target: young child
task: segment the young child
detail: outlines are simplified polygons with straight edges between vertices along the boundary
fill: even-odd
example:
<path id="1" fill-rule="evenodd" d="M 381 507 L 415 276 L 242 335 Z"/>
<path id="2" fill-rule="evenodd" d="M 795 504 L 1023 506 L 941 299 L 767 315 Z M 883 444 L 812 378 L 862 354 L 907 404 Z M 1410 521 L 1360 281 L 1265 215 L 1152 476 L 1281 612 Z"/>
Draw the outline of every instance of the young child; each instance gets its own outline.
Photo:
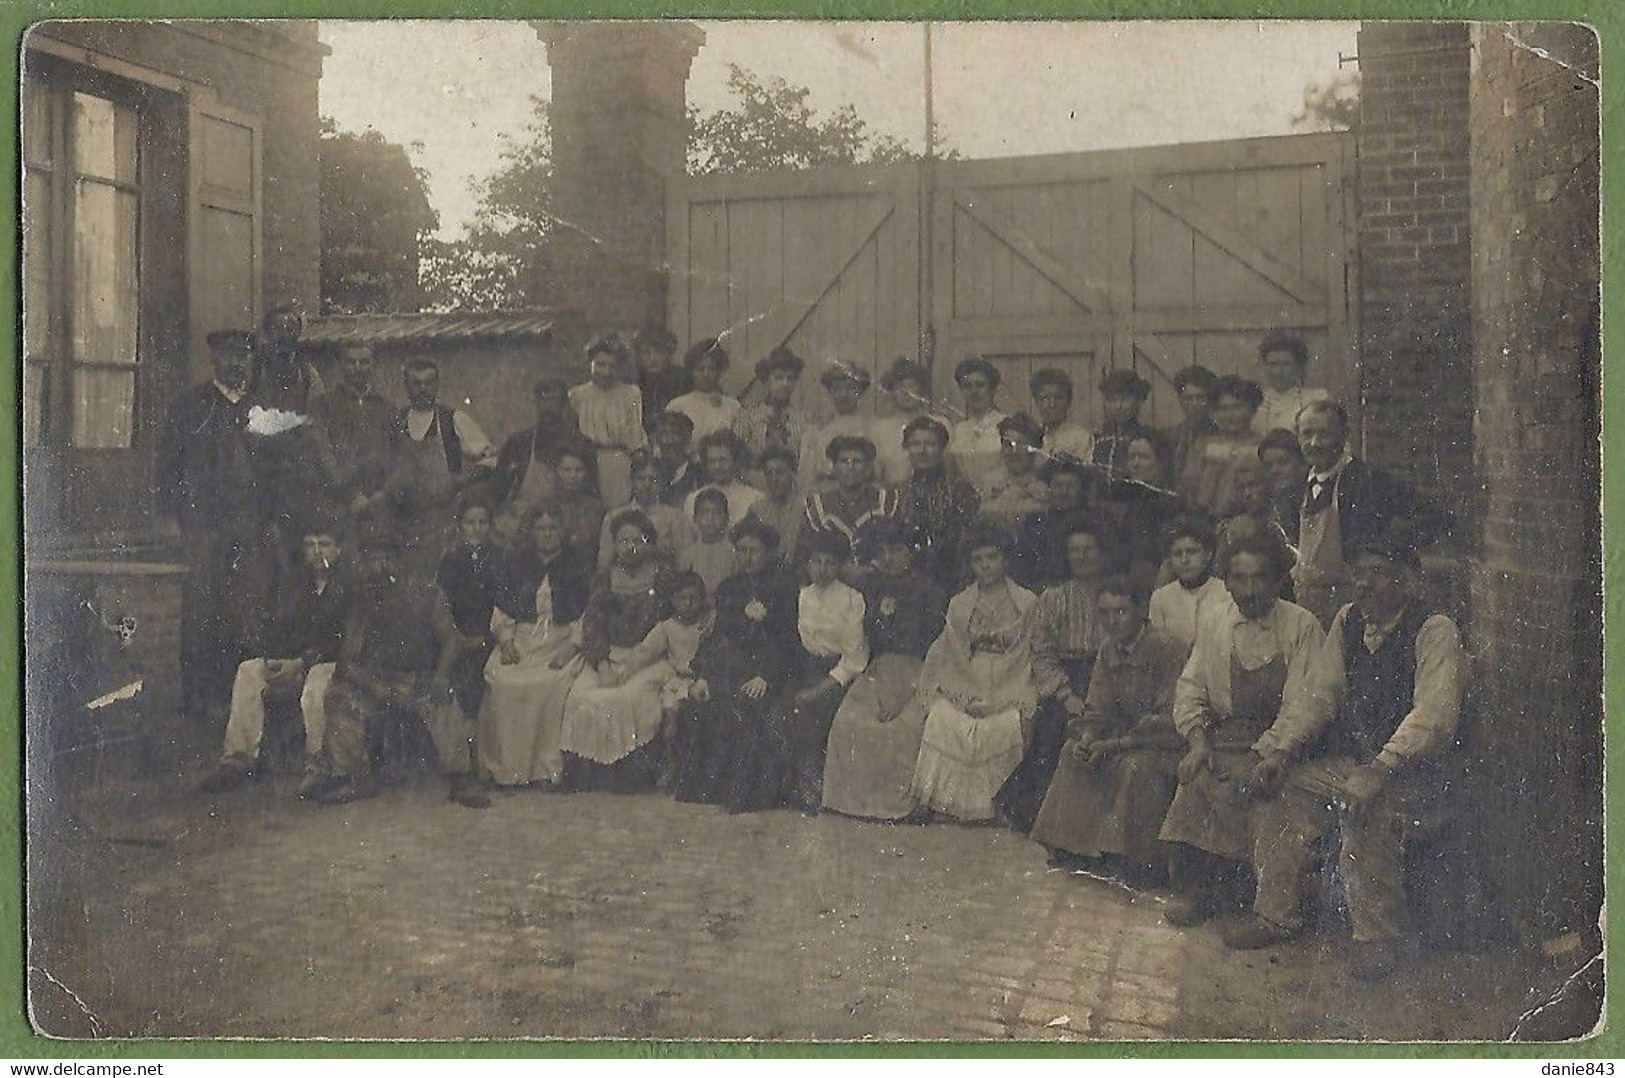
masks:
<path id="1" fill-rule="evenodd" d="M 673 611 L 672 616 L 658 623 L 637 646 L 628 653 L 620 667 L 606 665 L 599 676 L 601 688 L 620 684 L 642 670 L 663 660 L 669 663 L 673 672 L 661 686 L 662 738 L 669 751 L 674 742 L 675 727 L 681 707 L 688 699 L 696 679 L 692 664 L 702 641 L 715 622 L 715 615 L 704 580 L 695 572 L 680 572 L 673 575 L 667 587 Z M 662 770 L 664 785 L 668 785 L 672 759 L 669 752 Z"/>
<path id="2" fill-rule="evenodd" d="M 735 551 L 729 536 L 730 519 L 728 498 L 720 489 L 706 488 L 695 495 L 693 508 L 696 537 L 678 563 L 681 569 L 699 574 L 709 592 L 714 593 L 721 582 L 733 573 L 735 568 Z"/>
<path id="3" fill-rule="evenodd" d="M 453 691 L 460 706 L 470 715 L 477 715 L 484 691 L 483 667 L 492 649 L 491 620 L 499 590 L 505 578 L 505 552 L 494 543 L 492 512 L 485 503 L 471 500 L 462 506 L 457 517 L 458 544 L 443 557 L 437 570 L 437 581 L 446 602 L 457 634 L 457 651 L 450 673 Z"/>
<path id="4" fill-rule="evenodd" d="M 814 814 L 822 807 L 825 754 L 831 725 L 850 684 L 868 667 L 870 655 L 865 632 L 865 600 L 858 591 L 840 579 L 841 570 L 853 559 L 850 543 L 842 533 L 830 531 L 809 535 L 805 545 L 806 572 L 810 582 L 798 592 L 798 634 L 807 658 L 794 695 L 784 746 L 788 753 L 785 790 L 790 802 Z"/>
<path id="5" fill-rule="evenodd" d="M 1174 580 L 1157 589 L 1151 596 L 1149 614 L 1150 626 L 1176 638 L 1188 648 L 1194 645 L 1199 617 L 1210 605 L 1226 601 L 1227 593 L 1223 582 L 1211 573 L 1218 542 L 1214 529 L 1204 518 L 1186 515 L 1175 520 L 1168 528 L 1167 558 L 1175 575 Z"/>
<path id="6" fill-rule="evenodd" d="M 339 570 L 343 542 L 336 524 L 324 521 L 309 524 L 302 543 L 303 572 L 283 599 L 283 606 L 260 650 L 265 657 L 247 659 L 238 666 L 234 680 L 221 760 L 202 785 L 203 792 L 220 793 L 242 784 L 256 769 L 263 736 L 267 693 L 298 697 L 306 733 L 306 757 L 313 757 L 322 747 L 325 724 L 324 698 L 335 669 L 349 597 L 348 574 Z"/>
<path id="7" fill-rule="evenodd" d="M 333 681 L 327 696 L 327 724 L 321 756 L 306 795 L 326 805 L 371 797 L 376 790 L 367 742 L 368 725 L 389 715 L 414 714 L 427 726 L 443 771 L 450 781 L 450 799 L 469 808 L 488 808 L 489 799 L 473 772 L 474 720 L 456 703 L 451 684 L 451 670 L 461 649 L 450 611 L 437 585 L 402 573 L 400 543 L 393 537 L 381 537 L 363 564 L 356 596 L 350 606 Z"/>
<path id="8" fill-rule="evenodd" d="M 581 434 L 596 447 L 599 490 L 605 506 L 622 506 L 630 497 L 629 454 L 647 444 L 643 424 L 642 397 L 639 387 L 622 381 L 622 372 L 629 362 L 627 350 L 618 337 L 605 336 L 594 339 L 586 348 L 590 380 L 571 389 L 569 400 L 576 413 Z"/>
<path id="9" fill-rule="evenodd" d="M 708 338 L 693 345 L 686 354 L 684 362 L 692 378 L 693 390 L 671 401 L 667 408 L 688 416 L 693 424 L 692 437 L 697 441 L 716 431 L 731 430 L 741 411 L 740 401 L 722 391 L 721 381 L 730 364 L 729 353 L 717 338 Z"/>

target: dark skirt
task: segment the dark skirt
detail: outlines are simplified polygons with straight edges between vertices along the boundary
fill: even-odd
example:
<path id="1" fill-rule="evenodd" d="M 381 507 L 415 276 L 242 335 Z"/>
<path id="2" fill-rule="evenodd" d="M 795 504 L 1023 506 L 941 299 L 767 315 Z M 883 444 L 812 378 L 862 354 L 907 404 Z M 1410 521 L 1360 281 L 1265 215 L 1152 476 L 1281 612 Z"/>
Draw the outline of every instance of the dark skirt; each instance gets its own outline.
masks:
<path id="1" fill-rule="evenodd" d="M 824 694 L 811 706 L 798 706 L 793 693 L 818 685 L 838 661 L 838 657 L 808 656 L 801 677 L 780 696 L 758 729 L 726 801 L 729 812 L 740 813 L 775 808 L 789 803 L 815 811 L 821 806 L 823 770 L 829 731 L 845 692 Z"/>
<path id="2" fill-rule="evenodd" d="M 1150 865 L 1165 861 L 1169 849 L 1157 837 L 1178 784 L 1179 750 L 1144 748 L 1116 753 L 1094 767 L 1088 766 L 1070 742 L 1063 752 L 1031 834 L 1033 840 L 1049 848 L 1087 857 L 1118 855 L 1138 864 Z"/>
<path id="3" fill-rule="evenodd" d="M 1032 829 L 1048 790 L 1064 745 L 1070 716 L 1059 699 L 1051 698 L 1039 706 L 1034 716 L 1032 729 L 1021 762 L 1000 789 L 994 803 L 1010 826 L 1023 834 Z M 1080 696 L 1086 694 L 1094 663 L 1092 654 L 1088 658 L 1064 661 L 1063 665 L 1072 692 Z"/>
<path id="4" fill-rule="evenodd" d="M 736 786 L 748 785 L 748 773 L 758 740 L 771 715 L 791 690 L 784 686 L 772 688 L 762 700 L 751 700 L 738 692 L 748 675 L 732 681 L 711 680 L 708 701 L 690 700 L 677 717 L 672 740 L 672 793 L 677 801 L 723 805 L 729 804 Z"/>
<path id="5" fill-rule="evenodd" d="M 661 767 L 665 746 L 660 740 L 643 745 L 611 764 L 603 764 L 567 752 L 564 757 L 563 787 L 568 790 L 625 793 L 649 792 L 655 788 Z"/>

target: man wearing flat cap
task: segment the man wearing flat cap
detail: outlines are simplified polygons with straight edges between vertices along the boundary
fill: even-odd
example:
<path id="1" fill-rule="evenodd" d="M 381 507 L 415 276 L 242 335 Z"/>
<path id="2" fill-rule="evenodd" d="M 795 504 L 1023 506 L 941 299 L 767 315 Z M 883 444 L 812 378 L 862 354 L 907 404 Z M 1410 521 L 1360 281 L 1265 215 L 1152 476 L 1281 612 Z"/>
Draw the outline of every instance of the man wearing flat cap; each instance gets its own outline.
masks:
<path id="1" fill-rule="evenodd" d="M 1410 530 L 1402 525 L 1356 543 L 1350 560 L 1354 601 L 1340 608 L 1306 678 L 1286 694 L 1277 720 L 1255 745 L 1259 759 L 1249 784 L 1265 798 L 1255 819 L 1253 860 L 1259 877 L 1253 918 L 1226 932 L 1226 943 L 1237 950 L 1266 947 L 1296 935 L 1302 928 L 1301 885 L 1321 836 L 1334 827 L 1339 834 L 1338 873 L 1357 945 L 1352 973 L 1360 980 L 1380 980 L 1392 973 L 1405 948 L 1407 935 L 1403 856 L 1406 843 L 1438 821 L 1441 797 L 1449 785 L 1444 766 L 1458 729 L 1467 663 L 1457 625 L 1421 599 L 1415 582 L 1420 560 Z"/>
<path id="2" fill-rule="evenodd" d="M 225 702 L 233 672 L 256 633 L 251 614 L 262 607 L 256 592 L 261 534 L 270 521 L 258 492 L 247 437 L 255 339 L 249 330 L 211 331 L 207 337 L 213 377 L 182 392 L 172 404 L 157 452 L 156 486 L 160 511 L 177 522 L 183 541 L 187 570 L 182 598 L 181 671 L 183 710 L 203 720 Z"/>

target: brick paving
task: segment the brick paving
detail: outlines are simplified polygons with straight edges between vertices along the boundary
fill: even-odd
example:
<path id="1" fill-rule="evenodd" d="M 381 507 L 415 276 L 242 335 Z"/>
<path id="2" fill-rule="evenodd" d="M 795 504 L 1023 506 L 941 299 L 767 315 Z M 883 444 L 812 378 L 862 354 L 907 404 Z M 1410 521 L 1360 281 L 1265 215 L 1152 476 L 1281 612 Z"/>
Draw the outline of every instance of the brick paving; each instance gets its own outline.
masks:
<path id="1" fill-rule="evenodd" d="M 1507 955 L 1431 955 L 1392 985 L 1367 989 L 1347 977 L 1341 945 L 1318 939 L 1244 956 L 1226 952 L 1214 929 L 1179 930 L 1160 921 L 1162 895 L 1047 869 L 1042 849 L 1000 828 L 885 825 L 783 812 L 736 817 L 652 795 L 505 793 L 484 813 L 448 805 L 436 780 L 409 777 L 370 802 L 324 809 L 295 799 L 291 779 L 278 777 L 214 798 L 175 783 L 132 782 L 36 805 L 31 871 L 31 996 L 36 1025 L 53 1035 L 430 1038 L 645 1038 L 1103 1040 L 1246 1038 L 1502 1039 L 1550 984 L 1513 968 Z"/>

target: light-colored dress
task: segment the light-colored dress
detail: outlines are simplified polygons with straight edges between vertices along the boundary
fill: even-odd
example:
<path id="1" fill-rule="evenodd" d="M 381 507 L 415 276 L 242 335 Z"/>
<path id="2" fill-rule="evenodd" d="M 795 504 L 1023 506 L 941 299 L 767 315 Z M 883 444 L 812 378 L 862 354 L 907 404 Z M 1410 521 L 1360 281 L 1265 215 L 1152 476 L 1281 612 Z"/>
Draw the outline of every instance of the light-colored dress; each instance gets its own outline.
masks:
<path id="1" fill-rule="evenodd" d="M 1007 580 L 1003 588 L 984 594 L 978 584 L 961 591 L 949 604 L 946 627 L 928 653 L 921 670 L 919 703 L 928 713 L 910 792 L 921 806 L 967 821 L 989 820 L 995 816 L 994 796 L 1021 761 L 1024 749 L 1023 717 L 1031 714 L 1037 701 L 1031 673 L 1031 616 L 1037 598 L 1029 591 Z"/>
<path id="2" fill-rule="evenodd" d="M 499 608 L 492 615 L 493 630 L 500 633 L 511 625 L 521 661 L 504 665 L 500 649 L 494 650 L 485 667 L 486 691 L 481 705 L 478 745 L 481 766 L 498 785 L 519 785 L 535 782 L 557 782 L 562 776 L 561 730 L 566 697 L 582 666 L 578 655 L 558 670 L 551 667 L 552 660 L 567 648 L 580 645 L 580 623 L 556 624 L 552 616 L 552 584 L 545 577 L 536 592 L 537 619 L 533 622 L 518 622 Z"/>
<path id="3" fill-rule="evenodd" d="M 716 431 L 732 429 L 742 410 L 740 402 L 734 397 L 721 393 L 714 395 L 698 391 L 692 391 L 676 398 L 667 405 L 666 410 L 678 412 L 688 417 L 693 423 L 691 442 L 696 447 L 705 436 Z"/>
<path id="4" fill-rule="evenodd" d="M 583 621 L 584 649 L 592 655 L 589 637 L 599 634 L 610 650 L 597 668 L 584 664 L 572 686 L 565 704 L 561 735 L 561 750 L 599 764 L 614 764 L 655 739 L 661 728 L 661 689 L 675 672 L 664 659 L 640 666 L 632 662 L 638 642 L 647 637 L 649 625 L 664 605 L 659 589 L 648 575 L 633 576 L 617 568 L 600 575 Z M 613 670 L 615 685 L 602 685 L 603 676 Z"/>
<path id="5" fill-rule="evenodd" d="M 568 399 L 577 415 L 580 433 L 597 447 L 598 476 L 600 495 L 606 505 L 622 505 L 630 499 L 630 452 L 646 445 L 641 393 L 637 385 L 619 383 L 606 389 L 591 381 L 571 388 Z"/>

